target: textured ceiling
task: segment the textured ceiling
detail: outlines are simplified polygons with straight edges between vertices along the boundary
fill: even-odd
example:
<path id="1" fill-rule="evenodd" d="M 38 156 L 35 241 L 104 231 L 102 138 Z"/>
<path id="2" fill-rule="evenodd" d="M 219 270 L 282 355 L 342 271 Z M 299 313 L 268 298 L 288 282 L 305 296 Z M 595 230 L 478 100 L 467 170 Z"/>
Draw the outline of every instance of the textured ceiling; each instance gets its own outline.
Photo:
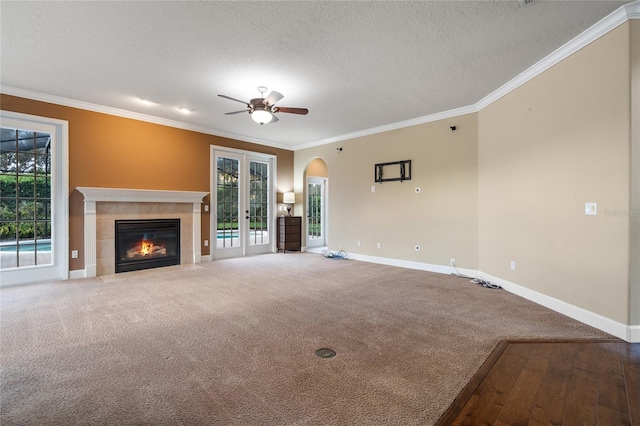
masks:
<path id="1" fill-rule="evenodd" d="M 523 8 L 515 1 L 398 1 L 212 2 L 116 2 L 0 2 L 1 85 L 172 120 L 213 133 L 292 149 L 349 134 L 475 104 L 628 1 L 538 1 Z M 260 84 L 285 95 L 279 106 L 309 108 L 309 115 L 279 114 L 280 122 L 260 126 L 244 114 L 225 116 L 225 112 L 243 109 L 241 104 L 217 97 L 218 93 L 245 100 L 257 97 Z M 183 106 L 193 110 L 188 116 L 176 110 Z M 154 105 L 143 105 L 138 98 L 152 99 Z"/>

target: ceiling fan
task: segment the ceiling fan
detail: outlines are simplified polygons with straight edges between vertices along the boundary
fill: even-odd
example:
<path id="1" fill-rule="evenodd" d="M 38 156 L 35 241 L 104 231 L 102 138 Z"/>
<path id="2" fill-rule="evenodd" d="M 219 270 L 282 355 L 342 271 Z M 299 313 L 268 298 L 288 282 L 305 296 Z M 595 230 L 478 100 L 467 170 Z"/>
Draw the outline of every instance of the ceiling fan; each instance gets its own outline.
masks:
<path id="1" fill-rule="evenodd" d="M 265 86 L 260 86 L 256 89 L 262 94 L 259 98 L 255 98 L 247 102 L 224 95 L 220 94 L 217 96 L 245 104 L 248 109 L 225 113 L 225 115 L 231 115 L 248 112 L 253 120 L 261 125 L 272 122 L 277 122 L 278 118 L 274 115 L 279 112 L 286 113 L 290 113 L 304 115 L 308 114 L 308 109 L 304 108 L 276 107 L 275 103 L 285 97 L 280 93 L 272 90 L 265 98 L 264 94 L 267 90 Z"/>

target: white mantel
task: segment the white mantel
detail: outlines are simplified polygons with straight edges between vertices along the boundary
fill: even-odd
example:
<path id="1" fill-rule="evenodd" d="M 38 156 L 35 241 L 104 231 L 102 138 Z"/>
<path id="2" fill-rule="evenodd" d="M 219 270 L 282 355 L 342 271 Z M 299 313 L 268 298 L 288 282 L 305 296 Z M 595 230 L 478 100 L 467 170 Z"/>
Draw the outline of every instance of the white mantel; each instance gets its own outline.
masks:
<path id="1" fill-rule="evenodd" d="M 183 191 L 143 190 L 137 189 L 104 188 L 92 187 L 77 187 L 76 189 L 84 195 L 85 202 L 89 201 L 98 202 L 96 201 L 117 202 L 155 202 L 178 203 L 194 203 L 201 204 L 203 199 L 209 192 Z"/>
<path id="2" fill-rule="evenodd" d="M 193 263 L 201 263 L 201 208 L 202 200 L 209 192 L 185 191 L 171 191 L 110 188 L 83 187 L 75 188 L 84 195 L 84 239 L 85 277 L 95 277 L 97 269 L 96 250 L 96 202 L 167 203 L 193 203 Z"/>

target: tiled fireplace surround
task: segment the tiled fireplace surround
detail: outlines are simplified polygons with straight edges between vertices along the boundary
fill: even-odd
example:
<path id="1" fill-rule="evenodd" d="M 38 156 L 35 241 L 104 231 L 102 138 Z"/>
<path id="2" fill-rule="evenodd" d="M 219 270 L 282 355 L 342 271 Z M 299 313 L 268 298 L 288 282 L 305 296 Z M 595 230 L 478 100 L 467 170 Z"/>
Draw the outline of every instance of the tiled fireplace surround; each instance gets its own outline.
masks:
<path id="1" fill-rule="evenodd" d="M 202 199 L 209 193 L 189 191 L 168 191 L 79 187 L 77 187 L 78 191 L 84 195 L 84 234 L 85 276 L 89 277 L 115 274 L 115 221 L 123 219 L 151 219 L 180 218 L 181 236 L 181 264 L 201 263 L 201 209 Z"/>

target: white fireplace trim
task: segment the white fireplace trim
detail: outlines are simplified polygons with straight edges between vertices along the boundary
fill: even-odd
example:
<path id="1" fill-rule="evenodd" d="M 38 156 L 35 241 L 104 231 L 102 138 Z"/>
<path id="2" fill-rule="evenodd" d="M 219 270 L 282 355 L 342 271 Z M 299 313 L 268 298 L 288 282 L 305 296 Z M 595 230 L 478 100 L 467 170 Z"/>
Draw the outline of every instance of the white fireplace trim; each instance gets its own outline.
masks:
<path id="1" fill-rule="evenodd" d="M 167 203 L 193 203 L 193 209 L 193 263 L 200 263 L 202 258 L 201 249 L 201 208 L 202 200 L 209 192 L 185 191 L 169 191 L 89 187 L 77 187 L 76 189 L 84 195 L 84 252 L 85 262 L 84 277 L 95 277 L 97 272 L 96 245 L 97 241 L 96 214 L 96 202 L 144 202 Z"/>

